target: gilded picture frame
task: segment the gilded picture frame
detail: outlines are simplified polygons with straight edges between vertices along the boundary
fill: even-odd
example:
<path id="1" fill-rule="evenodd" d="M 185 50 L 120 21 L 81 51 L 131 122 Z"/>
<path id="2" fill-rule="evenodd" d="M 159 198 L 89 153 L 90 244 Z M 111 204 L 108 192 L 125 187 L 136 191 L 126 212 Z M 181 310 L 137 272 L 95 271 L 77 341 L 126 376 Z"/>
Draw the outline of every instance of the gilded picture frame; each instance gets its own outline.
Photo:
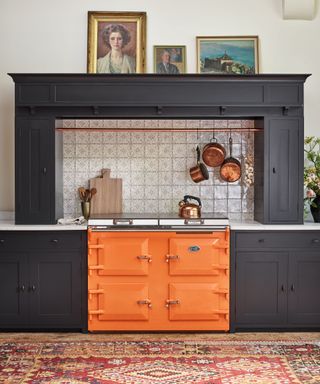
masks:
<path id="1" fill-rule="evenodd" d="M 217 74 L 255 74 L 259 73 L 259 40 L 258 36 L 196 36 L 197 48 L 197 72 L 202 74 L 206 73 Z"/>
<path id="2" fill-rule="evenodd" d="M 155 45 L 154 48 L 154 73 L 161 74 L 181 74 L 186 73 L 186 45 Z"/>
<path id="3" fill-rule="evenodd" d="M 146 12 L 104 12 L 88 11 L 88 29 L 87 52 L 87 73 L 144 73 L 146 64 L 145 59 L 146 35 Z"/>

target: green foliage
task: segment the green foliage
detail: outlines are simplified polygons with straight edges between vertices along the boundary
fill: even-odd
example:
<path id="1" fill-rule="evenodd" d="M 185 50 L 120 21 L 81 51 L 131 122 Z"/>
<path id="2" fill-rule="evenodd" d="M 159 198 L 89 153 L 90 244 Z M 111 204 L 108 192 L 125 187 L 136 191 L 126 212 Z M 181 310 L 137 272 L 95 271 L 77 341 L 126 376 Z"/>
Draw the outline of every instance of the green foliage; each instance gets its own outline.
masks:
<path id="1" fill-rule="evenodd" d="M 312 199 L 316 196 L 320 196 L 320 138 L 312 136 L 307 136 L 304 141 L 305 147 L 304 151 L 305 151 L 304 181 L 304 185 L 306 189 L 306 196 L 305 201 L 316 208 L 317 206 Z"/>

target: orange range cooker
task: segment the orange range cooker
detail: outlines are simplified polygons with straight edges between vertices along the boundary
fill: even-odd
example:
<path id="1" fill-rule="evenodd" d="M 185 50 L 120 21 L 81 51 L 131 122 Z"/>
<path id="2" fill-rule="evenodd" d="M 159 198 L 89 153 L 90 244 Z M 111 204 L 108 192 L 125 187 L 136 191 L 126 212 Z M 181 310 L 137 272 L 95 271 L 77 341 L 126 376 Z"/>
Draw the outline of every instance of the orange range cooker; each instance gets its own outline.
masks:
<path id="1" fill-rule="evenodd" d="M 111 215 L 90 218 L 88 240 L 88 331 L 205 331 L 229 331 L 229 252 L 229 230 L 228 219 L 221 217 L 203 216 L 199 219 L 185 219 L 168 215 L 157 217 L 153 215 L 127 215 Z"/>

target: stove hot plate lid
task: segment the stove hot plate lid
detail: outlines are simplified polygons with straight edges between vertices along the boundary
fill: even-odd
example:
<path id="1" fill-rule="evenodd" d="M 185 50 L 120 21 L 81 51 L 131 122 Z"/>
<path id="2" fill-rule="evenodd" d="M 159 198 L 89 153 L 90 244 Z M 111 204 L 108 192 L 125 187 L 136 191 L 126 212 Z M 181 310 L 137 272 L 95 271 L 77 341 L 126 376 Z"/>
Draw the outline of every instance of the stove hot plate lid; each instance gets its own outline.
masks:
<path id="1" fill-rule="evenodd" d="M 89 218 L 88 225 L 91 226 L 159 226 L 203 226 L 228 225 L 229 223 L 228 218 L 223 215 L 215 214 L 203 214 L 201 218 L 191 219 L 180 218 L 177 214 L 164 214 L 142 213 L 123 213 L 121 214 L 116 214 L 94 215 Z"/>

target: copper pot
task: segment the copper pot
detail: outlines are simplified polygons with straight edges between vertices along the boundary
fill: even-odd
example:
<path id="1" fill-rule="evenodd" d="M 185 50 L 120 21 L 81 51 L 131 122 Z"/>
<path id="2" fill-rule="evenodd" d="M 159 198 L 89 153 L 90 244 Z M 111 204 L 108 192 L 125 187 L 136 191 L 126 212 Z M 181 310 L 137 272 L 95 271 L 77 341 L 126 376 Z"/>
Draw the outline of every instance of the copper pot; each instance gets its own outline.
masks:
<path id="1" fill-rule="evenodd" d="M 206 167 L 203 163 L 200 162 L 200 149 L 198 145 L 196 149 L 197 153 L 197 165 L 191 168 L 190 169 L 190 175 L 192 179 L 195 183 L 198 183 L 204 180 L 208 180 L 209 179 L 209 175 L 208 171 Z"/>
<path id="2" fill-rule="evenodd" d="M 240 161 L 232 157 L 232 139 L 230 136 L 229 141 L 230 155 L 229 157 L 225 159 L 220 168 L 220 176 L 224 181 L 229 182 L 234 182 L 240 179 L 241 175 L 241 166 Z"/>
<path id="3" fill-rule="evenodd" d="M 179 216 L 185 218 L 200 218 L 201 216 L 201 206 L 202 208 L 201 200 L 197 197 L 196 197 L 189 195 L 185 195 L 182 201 L 179 202 Z M 189 202 L 190 199 L 196 200 L 199 204 L 194 204 Z"/>
<path id="4" fill-rule="evenodd" d="M 205 164 L 211 167 L 216 167 L 221 165 L 225 159 L 226 153 L 225 149 L 224 148 L 221 144 L 217 143 L 217 139 L 216 138 L 212 138 L 208 144 L 204 147 L 202 155 L 202 158 Z"/>

